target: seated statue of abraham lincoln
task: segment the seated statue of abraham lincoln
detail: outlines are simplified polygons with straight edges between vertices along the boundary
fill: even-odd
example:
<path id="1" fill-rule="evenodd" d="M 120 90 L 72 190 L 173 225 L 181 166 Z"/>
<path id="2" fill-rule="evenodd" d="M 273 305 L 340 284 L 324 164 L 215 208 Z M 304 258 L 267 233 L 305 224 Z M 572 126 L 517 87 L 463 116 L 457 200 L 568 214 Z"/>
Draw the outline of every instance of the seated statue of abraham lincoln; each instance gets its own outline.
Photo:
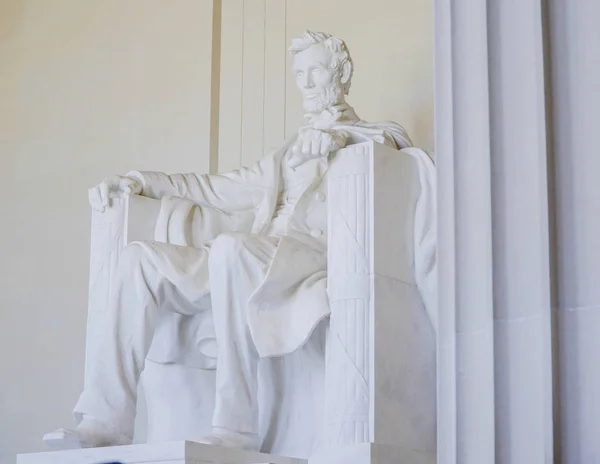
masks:
<path id="1" fill-rule="evenodd" d="M 195 247 L 156 242 L 133 242 L 123 249 L 112 287 L 101 355 L 88 361 L 92 381 L 87 383 L 75 407 L 78 426 L 71 430 L 62 430 L 60 447 L 91 447 L 131 443 L 134 429 L 137 384 L 154 337 L 157 315 L 164 310 L 191 316 L 205 310 L 205 300 L 209 298 L 217 346 L 216 396 L 211 435 L 196 439 L 202 443 L 253 450 L 259 449 L 257 409 L 257 368 L 260 357 L 285 356 L 303 345 L 316 327 L 330 312 L 326 287 L 327 265 L 327 202 L 326 177 L 329 154 L 351 144 L 372 140 L 400 150 L 412 146 L 405 129 L 394 123 L 369 123 L 361 120 L 345 100 L 351 85 L 353 64 L 345 41 L 328 34 L 307 31 L 290 45 L 295 81 L 301 93 L 308 123 L 276 150 L 260 159 L 255 165 L 216 175 L 195 173 L 167 175 L 160 172 L 135 172 L 109 178 L 90 190 L 91 207 L 101 211 L 108 207 L 112 198 L 134 194 L 157 199 L 176 197 L 229 217 L 245 217 L 247 226 L 235 232 L 224 233 Z M 427 301 L 434 277 L 430 265 L 415 277 L 428 313 L 433 302 Z M 417 150 L 420 169 L 431 173 L 433 164 L 427 154 Z M 424 231 L 415 230 L 415 243 L 420 243 Z M 435 262 L 431 251 L 428 261 Z"/>

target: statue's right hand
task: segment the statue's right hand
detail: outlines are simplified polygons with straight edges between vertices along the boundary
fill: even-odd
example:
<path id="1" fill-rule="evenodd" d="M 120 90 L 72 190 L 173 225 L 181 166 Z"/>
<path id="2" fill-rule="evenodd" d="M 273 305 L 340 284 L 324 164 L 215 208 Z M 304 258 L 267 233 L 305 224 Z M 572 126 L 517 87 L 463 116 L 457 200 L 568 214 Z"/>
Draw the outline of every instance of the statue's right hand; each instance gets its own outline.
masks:
<path id="1" fill-rule="evenodd" d="M 89 190 L 89 202 L 93 209 L 100 212 L 104 212 L 106 208 L 110 205 L 110 199 L 122 197 L 128 195 L 140 194 L 142 190 L 142 184 L 136 179 L 131 177 L 115 175 L 106 179 L 102 182 Z"/>

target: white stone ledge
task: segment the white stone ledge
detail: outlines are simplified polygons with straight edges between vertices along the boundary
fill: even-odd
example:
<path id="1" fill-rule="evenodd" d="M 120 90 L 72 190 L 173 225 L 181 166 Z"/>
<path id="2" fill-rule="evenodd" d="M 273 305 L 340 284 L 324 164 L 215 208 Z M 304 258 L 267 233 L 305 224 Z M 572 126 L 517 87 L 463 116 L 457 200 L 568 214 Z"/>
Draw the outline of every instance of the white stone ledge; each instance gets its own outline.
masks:
<path id="1" fill-rule="evenodd" d="M 175 442 L 96 448 L 23 454 L 17 456 L 17 464 L 96 464 L 112 462 L 117 462 L 123 464 L 186 464 L 206 463 L 265 464 L 307 464 L 307 460 L 274 456 L 260 453 L 233 449 L 229 449 L 186 441 Z"/>

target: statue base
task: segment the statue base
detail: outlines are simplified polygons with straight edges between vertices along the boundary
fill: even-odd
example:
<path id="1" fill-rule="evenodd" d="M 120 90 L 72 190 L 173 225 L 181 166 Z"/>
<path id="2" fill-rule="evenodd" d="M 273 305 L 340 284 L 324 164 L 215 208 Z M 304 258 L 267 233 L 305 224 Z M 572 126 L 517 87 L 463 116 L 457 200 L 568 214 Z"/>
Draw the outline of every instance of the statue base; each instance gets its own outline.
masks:
<path id="1" fill-rule="evenodd" d="M 17 464 L 141 464 L 196 464 L 204 463 L 258 464 L 307 464 L 308 460 L 275 456 L 256 452 L 225 448 L 186 441 L 171 442 L 82 449 L 21 454 L 17 456 Z"/>
<path id="2" fill-rule="evenodd" d="M 436 454 L 419 452 L 395 446 L 374 444 L 370 443 L 322 448 L 309 459 L 292 458 L 201 444 L 186 441 L 133 445 L 21 454 L 17 458 L 17 464 L 163 464 L 198 464 L 203 463 L 226 464 L 436 464 Z"/>

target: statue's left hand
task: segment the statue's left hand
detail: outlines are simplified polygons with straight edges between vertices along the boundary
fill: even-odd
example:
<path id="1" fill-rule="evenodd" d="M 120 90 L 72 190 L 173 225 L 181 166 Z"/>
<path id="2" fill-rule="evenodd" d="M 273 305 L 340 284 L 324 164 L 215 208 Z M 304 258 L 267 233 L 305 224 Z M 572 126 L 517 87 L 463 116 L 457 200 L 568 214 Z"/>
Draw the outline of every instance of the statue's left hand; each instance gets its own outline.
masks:
<path id="1" fill-rule="evenodd" d="M 290 161 L 291 168 L 298 166 L 311 159 L 317 158 L 322 156 L 326 156 L 330 153 L 345 147 L 348 139 L 348 134 L 343 131 L 327 129 L 322 130 L 311 128 L 305 128 L 300 130 L 298 137 L 292 148 L 294 155 Z"/>
<path id="2" fill-rule="evenodd" d="M 136 179 L 131 177 L 115 175 L 107 178 L 102 182 L 89 190 L 89 202 L 93 209 L 100 212 L 104 212 L 106 208 L 110 205 L 110 199 L 130 195 L 139 194 L 142 190 L 142 184 Z"/>

